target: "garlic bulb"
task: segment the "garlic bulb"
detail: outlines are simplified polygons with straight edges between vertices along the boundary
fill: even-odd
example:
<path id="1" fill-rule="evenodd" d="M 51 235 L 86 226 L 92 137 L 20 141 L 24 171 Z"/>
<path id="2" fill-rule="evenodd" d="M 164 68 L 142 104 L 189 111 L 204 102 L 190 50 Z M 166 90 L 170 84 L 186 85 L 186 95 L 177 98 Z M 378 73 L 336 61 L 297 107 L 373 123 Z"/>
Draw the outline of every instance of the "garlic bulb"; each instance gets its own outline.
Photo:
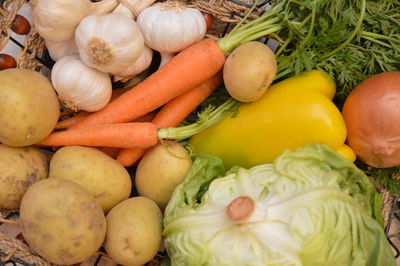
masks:
<path id="1" fill-rule="evenodd" d="M 128 17 L 110 13 L 99 15 L 91 15 L 84 18 L 75 31 L 75 41 L 82 61 L 87 65 L 103 72 L 113 73 L 117 73 L 122 71 L 134 63 L 138 59 L 144 48 L 144 40 L 140 29 L 136 22 Z"/>
<path id="2" fill-rule="evenodd" d="M 136 61 L 130 66 L 123 71 L 118 73 L 114 73 L 114 81 L 118 81 L 122 80 L 124 82 L 130 79 L 147 69 L 150 65 L 152 61 L 153 55 L 153 50 L 146 45 L 145 45 L 142 53 Z"/>
<path id="3" fill-rule="evenodd" d="M 73 38 L 68 40 L 59 42 L 54 42 L 49 40 L 45 40 L 45 44 L 51 58 L 55 61 L 57 61 L 63 57 L 69 55 L 73 54 L 78 53 L 78 50 L 75 44 L 75 42 Z"/>
<path id="4" fill-rule="evenodd" d="M 169 1 L 155 4 L 141 11 L 138 17 L 137 21 L 142 31 L 146 44 L 153 49 L 161 53 L 161 62 L 160 66 L 164 65 L 174 54 L 182 50 L 195 42 L 199 41 L 205 36 L 206 30 L 206 23 L 201 12 L 193 8 L 187 8 L 177 2 Z"/>
<path id="5" fill-rule="evenodd" d="M 105 14 L 111 12 L 119 5 L 119 1 L 117 0 L 100 0 L 102 1 L 92 2 L 91 5 L 91 9 L 90 14 Z"/>
<path id="6" fill-rule="evenodd" d="M 72 38 L 74 34 L 75 29 L 81 20 L 83 18 L 90 13 L 90 0 L 34 0 L 32 3 L 32 24 L 36 31 L 45 39 L 56 42 L 64 41 Z"/>
<path id="7" fill-rule="evenodd" d="M 127 16 L 133 19 L 137 18 L 139 13 L 144 9 L 152 5 L 155 1 L 156 0 L 119 0 L 120 4 L 118 6 L 113 12 L 113 13 L 120 14 Z"/>
<path id="8" fill-rule="evenodd" d="M 75 110 L 83 110 L 93 112 L 101 109 L 110 101 L 112 90 L 111 80 L 108 74 L 98 71 L 87 66 L 81 61 L 77 55 L 70 55 L 62 58 L 56 62 L 52 69 L 51 76 L 51 80 L 54 87 L 58 94 L 59 99 L 68 107 Z"/>

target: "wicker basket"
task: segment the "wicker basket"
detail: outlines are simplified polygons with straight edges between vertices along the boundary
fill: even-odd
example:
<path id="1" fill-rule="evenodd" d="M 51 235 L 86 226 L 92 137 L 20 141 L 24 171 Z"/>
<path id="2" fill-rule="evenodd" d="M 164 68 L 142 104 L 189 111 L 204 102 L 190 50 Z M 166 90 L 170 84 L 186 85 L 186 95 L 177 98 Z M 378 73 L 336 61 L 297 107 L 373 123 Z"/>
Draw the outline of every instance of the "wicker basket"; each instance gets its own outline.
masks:
<path id="1" fill-rule="evenodd" d="M 21 44 L 13 38 L 11 32 L 11 26 L 16 15 L 24 5 L 29 5 L 29 0 L 0 0 L 0 27 L 2 35 L 0 42 L 0 51 L 12 42 L 22 47 L 16 58 L 18 68 L 29 69 L 44 73 L 48 72 L 53 63 L 46 53 L 44 41 L 33 28 Z M 243 17 L 252 5 L 254 1 L 248 0 L 231 0 L 227 1 L 221 0 L 208 0 L 182 1 L 185 5 L 196 8 L 206 13 L 212 14 L 215 20 L 213 27 L 209 32 L 210 37 L 218 38 L 224 35 L 230 24 L 237 22 Z M 15 263 L 26 265 L 49 265 L 51 264 L 33 252 L 22 239 L 17 236 L 5 233 L 0 230 L 0 265 L 8 261 Z M 400 243 L 396 242 L 399 238 L 398 233 L 400 227 L 394 224 L 399 222 L 400 214 L 397 198 L 385 190 L 382 190 L 383 202 L 382 214 L 383 216 L 387 235 L 398 257 L 399 253 Z M 17 216 L 18 210 L 10 211 L 0 210 L 0 218 L 13 220 L 12 219 Z M 162 253 L 151 262 L 147 265 L 159 265 L 162 258 Z M 254 18 L 263 11 L 259 8 L 250 18 Z M 92 262 L 97 265 L 100 259 L 104 254 L 96 257 Z M 268 1 L 259 1 L 259 7 L 265 6 Z"/>

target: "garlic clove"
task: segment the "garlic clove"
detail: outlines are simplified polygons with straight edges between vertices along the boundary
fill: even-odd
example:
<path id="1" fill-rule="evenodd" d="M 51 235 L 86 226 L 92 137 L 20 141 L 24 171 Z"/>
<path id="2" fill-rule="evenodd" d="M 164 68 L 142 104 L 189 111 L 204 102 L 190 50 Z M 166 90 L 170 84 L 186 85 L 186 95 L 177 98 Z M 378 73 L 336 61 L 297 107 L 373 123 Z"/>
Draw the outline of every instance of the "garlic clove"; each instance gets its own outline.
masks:
<path id="1" fill-rule="evenodd" d="M 147 69 L 150 65 L 152 61 L 153 55 L 153 50 L 147 46 L 145 45 L 142 53 L 138 59 L 130 66 L 123 71 L 118 73 L 114 73 L 114 81 L 120 81 L 125 82 L 130 79 L 134 78 L 133 77 Z"/>
<path id="2" fill-rule="evenodd" d="M 51 58 L 55 61 L 57 61 L 63 57 L 69 55 L 78 53 L 78 50 L 75 44 L 75 42 L 73 38 L 68 40 L 59 42 L 54 42 L 49 40 L 45 40 L 45 44 Z"/>
<path id="3" fill-rule="evenodd" d="M 90 13 L 90 0 L 34 0 L 31 5 L 32 7 L 32 23 L 35 30 L 45 39 L 56 42 L 64 41 L 72 38 L 74 34 L 75 29 L 81 20 L 83 18 Z"/>
<path id="4" fill-rule="evenodd" d="M 104 107 L 110 101 L 112 90 L 112 84 L 109 75 L 87 66 L 79 59 L 78 55 L 70 55 L 62 58 L 55 63 L 52 69 L 51 76 L 51 81 L 62 103 L 69 108 L 75 110 L 84 110 L 90 112 L 98 111 Z"/>
<path id="5" fill-rule="evenodd" d="M 135 21 L 127 17 L 116 14 L 110 13 L 101 15 L 91 15 L 84 18 L 75 31 L 75 42 L 78 48 L 79 54 L 83 62 L 87 65 L 103 72 L 112 73 L 117 73 L 123 71 L 137 60 L 141 54 L 144 48 L 144 40 L 140 29 Z"/>

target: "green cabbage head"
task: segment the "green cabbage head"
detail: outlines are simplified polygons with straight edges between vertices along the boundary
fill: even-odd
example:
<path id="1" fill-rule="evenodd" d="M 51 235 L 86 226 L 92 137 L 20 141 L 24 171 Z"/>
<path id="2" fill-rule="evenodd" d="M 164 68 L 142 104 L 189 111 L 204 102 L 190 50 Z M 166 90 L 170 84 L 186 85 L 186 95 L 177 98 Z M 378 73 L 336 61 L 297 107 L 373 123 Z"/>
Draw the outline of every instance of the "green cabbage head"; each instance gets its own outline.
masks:
<path id="1" fill-rule="evenodd" d="M 205 265 L 227 265 L 284 266 L 299 265 L 312 266 L 316 265 L 331 266 L 359 265 L 390 266 L 396 263 L 381 224 L 375 218 L 375 190 L 365 174 L 353 164 L 325 145 L 310 143 L 303 148 L 293 152 L 287 151 L 277 158 L 273 164 L 266 164 L 247 169 L 234 167 L 226 174 L 221 159 L 205 155 L 197 157 L 184 182 L 177 187 L 165 211 L 164 224 L 165 245 L 172 265 L 198 266 Z"/>

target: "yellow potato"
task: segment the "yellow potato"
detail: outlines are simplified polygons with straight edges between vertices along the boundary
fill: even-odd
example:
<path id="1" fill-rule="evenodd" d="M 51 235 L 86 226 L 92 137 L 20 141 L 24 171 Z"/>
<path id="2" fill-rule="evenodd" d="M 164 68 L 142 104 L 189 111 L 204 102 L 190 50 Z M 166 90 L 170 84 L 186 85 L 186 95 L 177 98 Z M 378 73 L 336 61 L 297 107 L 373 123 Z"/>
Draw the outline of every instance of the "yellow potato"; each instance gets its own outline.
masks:
<path id="1" fill-rule="evenodd" d="M 41 150 L 33 147 L 11 147 L 4 144 L 0 144 L 0 209 L 15 209 L 19 208 L 21 199 L 27 188 L 36 182 L 42 179 L 47 178 L 48 174 L 48 163 L 44 154 Z"/>
<path id="2" fill-rule="evenodd" d="M 67 146 L 58 150 L 53 156 L 50 162 L 49 178 L 62 178 L 74 181 L 81 185 L 93 195 L 105 212 L 107 212 L 113 207 L 123 200 L 128 198 L 131 192 L 132 184 L 130 176 L 127 170 L 118 162 L 98 149 L 94 148 L 79 146 Z"/>
<path id="3" fill-rule="evenodd" d="M 239 46 L 228 56 L 223 68 L 223 77 L 225 86 L 230 95 L 235 99 L 242 102 L 252 102 L 263 96 L 267 89 L 275 78 L 277 70 L 277 64 L 274 53 L 272 51 L 268 46 L 260 42 L 254 41 L 250 41 Z"/>
<path id="4" fill-rule="evenodd" d="M 32 145 L 37 143 L 49 135 L 54 128 L 59 117 L 60 108 L 58 99 L 55 91 L 50 82 L 46 77 L 35 71 L 14 68 L 0 71 L 0 142 L 11 146 L 15 146 L 19 147 Z"/>
<path id="5" fill-rule="evenodd" d="M 179 143 L 172 141 L 166 141 L 157 145 L 145 153 L 138 165 L 135 176 L 135 185 L 139 195 L 147 197 L 156 202 L 161 209 L 164 209 L 168 203 L 176 186 L 180 184 L 184 179 L 192 164 L 192 162 L 185 148 Z"/>
<path id="6" fill-rule="evenodd" d="M 56 179 L 45 179 L 37 182 L 28 188 L 21 201 L 20 216 L 24 238 L 31 249 L 50 262 L 61 265 L 68 265 L 81 262 L 94 254 L 100 247 L 104 240 L 106 229 L 106 221 L 103 211 L 92 195 L 81 186 L 73 181 L 58 178 Z"/>
<path id="7" fill-rule="evenodd" d="M 114 261 L 120 264 L 128 266 L 141 265 L 151 260 L 157 253 L 161 245 L 162 233 L 162 214 L 158 206 L 152 200 L 139 196 L 125 200 L 113 208 L 106 216 L 107 224 L 107 231 L 104 246 L 107 253 Z"/>

